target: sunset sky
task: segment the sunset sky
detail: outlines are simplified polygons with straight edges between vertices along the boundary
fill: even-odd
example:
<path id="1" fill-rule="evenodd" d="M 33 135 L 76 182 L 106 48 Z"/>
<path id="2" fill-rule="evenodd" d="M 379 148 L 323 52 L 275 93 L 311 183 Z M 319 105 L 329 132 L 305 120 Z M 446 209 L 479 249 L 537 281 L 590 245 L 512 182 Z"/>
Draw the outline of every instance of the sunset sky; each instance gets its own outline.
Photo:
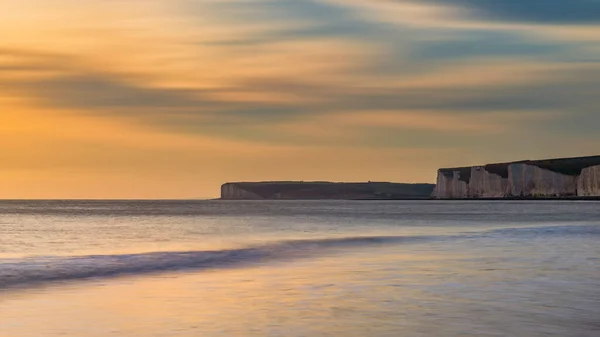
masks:
<path id="1" fill-rule="evenodd" d="M 300 180 L 434 182 L 437 168 L 514 160 L 600 154 L 600 0 L 95 0 L 0 0 L 0 198 L 201 198 L 218 196 L 220 184 L 227 181 Z"/>

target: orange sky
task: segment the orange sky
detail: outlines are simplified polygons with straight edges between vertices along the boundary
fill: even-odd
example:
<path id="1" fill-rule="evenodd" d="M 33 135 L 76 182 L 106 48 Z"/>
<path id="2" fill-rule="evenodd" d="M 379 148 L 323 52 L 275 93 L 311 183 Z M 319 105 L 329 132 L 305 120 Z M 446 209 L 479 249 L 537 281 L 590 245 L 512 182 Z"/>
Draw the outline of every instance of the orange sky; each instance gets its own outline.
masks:
<path id="1" fill-rule="evenodd" d="M 600 154 L 600 115 L 596 104 L 600 89 L 600 19 L 600 6 L 581 0 L 570 2 L 571 17 L 560 16 L 560 3 L 542 8 L 537 0 L 528 5 L 510 1 L 473 2 L 466 0 L 389 1 L 319 0 L 189 0 L 160 1 L 92 0 L 0 0 L 0 147 L 0 198 L 205 198 L 218 196 L 220 184 L 227 181 L 278 180 L 303 180 L 433 182 L 438 167 L 513 160 Z"/>

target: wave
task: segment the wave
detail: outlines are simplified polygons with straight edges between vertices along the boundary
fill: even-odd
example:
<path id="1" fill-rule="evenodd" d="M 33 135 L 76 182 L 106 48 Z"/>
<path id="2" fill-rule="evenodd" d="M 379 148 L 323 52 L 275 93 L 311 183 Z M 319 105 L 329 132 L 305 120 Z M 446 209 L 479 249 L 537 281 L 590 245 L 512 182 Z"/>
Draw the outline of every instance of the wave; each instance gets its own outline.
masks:
<path id="1" fill-rule="evenodd" d="M 31 286 L 60 281 L 113 277 L 154 273 L 167 271 L 224 268 L 229 268 L 277 260 L 304 258 L 333 251 L 337 248 L 380 245 L 420 240 L 424 237 L 382 236 L 352 237 L 306 240 L 292 240 L 251 247 L 213 251 L 155 252 L 135 254 L 111 255 L 96 255 L 69 257 L 41 257 L 15 260 L 11 259 L 0 261 L 0 289 L 11 287 Z"/>
<path id="2" fill-rule="evenodd" d="M 440 240 L 465 239 L 487 239 L 496 240 L 516 238 L 526 238 L 557 235 L 565 237 L 578 236 L 593 237 L 600 236 L 600 226 L 587 224 L 581 225 L 561 225 L 506 228 L 469 232 L 453 235 L 411 236 L 362 236 L 320 239 L 283 241 L 250 247 L 211 251 L 157 252 L 116 255 L 96 255 L 69 257 L 40 257 L 24 259 L 10 259 L 0 260 L 0 290 L 5 288 L 37 285 L 60 281 L 113 277 L 125 275 L 138 275 L 169 271 L 178 271 L 242 267 L 247 265 L 312 257 L 335 252 L 339 249 L 345 249 L 404 243 L 430 242 Z"/>

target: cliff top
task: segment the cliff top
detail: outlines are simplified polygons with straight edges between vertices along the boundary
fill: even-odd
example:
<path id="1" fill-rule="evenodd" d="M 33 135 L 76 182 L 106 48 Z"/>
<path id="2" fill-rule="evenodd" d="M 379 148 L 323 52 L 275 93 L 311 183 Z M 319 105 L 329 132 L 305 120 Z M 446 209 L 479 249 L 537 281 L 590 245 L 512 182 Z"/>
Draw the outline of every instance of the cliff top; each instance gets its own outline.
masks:
<path id="1" fill-rule="evenodd" d="M 555 172 L 570 175 L 579 175 L 583 169 L 593 166 L 600 165 L 600 155 L 595 156 L 578 157 L 564 158 L 547 159 L 539 160 L 524 160 L 511 162 L 482 165 L 475 165 L 484 167 L 488 172 L 496 174 L 505 178 L 508 178 L 508 167 L 513 164 L 524 164 L 538 167 Z M 449 176 L 455 171 L 460 171 L 461 180 L 469 181 L 470 175 L 470 171 L 471 167 L 459 167 L 455 168 L 443 168 L 439 170 L 442 174 Z"/>
<path id="2" fill-rule="evenodd" d="M 348 185 L 357 185 L 380 184 L 403 185 L 432 185 L 427 183 L 403 183 L 370 181 L 364 182 L 343 182 L 321 181 L 244 181 L 238 182 L 227 182 L 222 185 L 233 184 L 256 185 L 264 185 L 268 184 L 279 185 L 294 185 L 298 184 L 307 185 L 313 184 L 316 185 L 333 184 Z"/>

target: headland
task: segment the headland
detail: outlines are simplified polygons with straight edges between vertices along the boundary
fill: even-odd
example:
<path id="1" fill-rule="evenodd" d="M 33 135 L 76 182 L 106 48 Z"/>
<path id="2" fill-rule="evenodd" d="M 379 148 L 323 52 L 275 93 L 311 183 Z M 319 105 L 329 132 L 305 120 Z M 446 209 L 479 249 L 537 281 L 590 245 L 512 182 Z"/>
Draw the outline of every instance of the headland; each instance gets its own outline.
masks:
<path id="1" fill-rule="evenodd" d="M 222 185 L 221 190 L 221 199 L 230 200 L 315 200 L 322 199 L 357 200 L 430 199 L 433 192 L 435 184 L 409 184 L 382 182 L 359 182 L 355 183 L 333 182 L 276 181 L 268 181 L 266 182 L 233 182 Z"/>

